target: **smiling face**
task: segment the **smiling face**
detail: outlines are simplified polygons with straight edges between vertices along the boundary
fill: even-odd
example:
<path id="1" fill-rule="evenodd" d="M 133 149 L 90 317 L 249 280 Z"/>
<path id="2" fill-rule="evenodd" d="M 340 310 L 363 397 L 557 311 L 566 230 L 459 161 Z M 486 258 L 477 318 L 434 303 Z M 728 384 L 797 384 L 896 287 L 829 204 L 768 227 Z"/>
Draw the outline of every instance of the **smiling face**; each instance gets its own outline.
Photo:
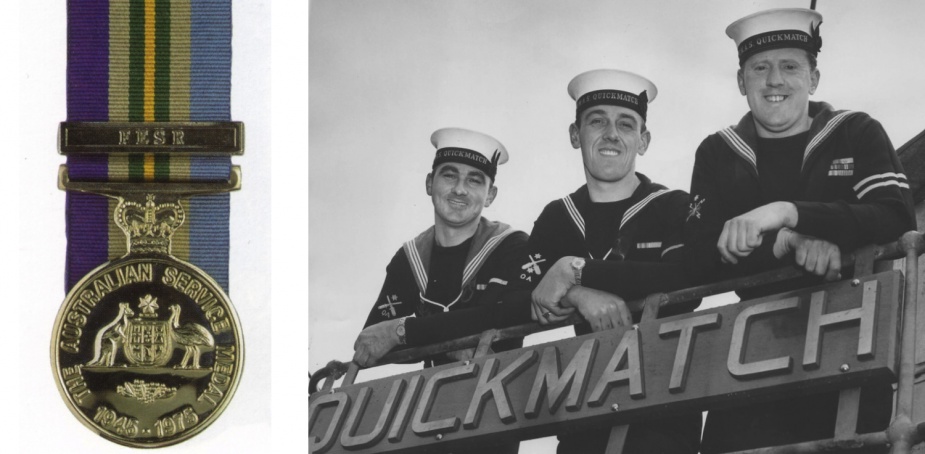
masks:
<path id="1" fill-rule="evenodd" d="M 642 132 L 644 123 L 640 115 L 629 108 L 609 105 L 591 106 L 581 114 L 580 126 L 573 124 L 569 127 L 572 147 L 581 149 L 586 177 L 590 183 L 593 180 L 600 182 L 611 183 L 619 182 L 628 175 L 632 175 L 635 169 L 635 160 L 637 155 L 644 155 L 651 137 L 648 131 Z"/>
<path id="2" fill-rule="evenodd" d="M 809 95 L 814 92 L 819 81 L 820 75 L 819 71 L 811 67 L 805 50 L 792 48 L 770 50 L 756 54 L 748 59 L 738 73 L 738 84 L 741 93 L 746 96 L 749 107 L 754 117 L 759 136 L 773 138 L 788 137 L 808 130 L 810 125 L 808 110 Z"/>
<path id="3" fill-rule="evenodd" d="M 491 180 L 484 172 L 466 164 L 451 162 L 446 162 L 438 166 L 432 173 L 428 174 L 426 181 L 426 193 L 431 196 L 435 213 L 435 223 L 439 226 L 454 228 L 464 228 L 478 223 L 482 209 L 490 206 L 497 192 L 497 188 L 493 185 Z"/>

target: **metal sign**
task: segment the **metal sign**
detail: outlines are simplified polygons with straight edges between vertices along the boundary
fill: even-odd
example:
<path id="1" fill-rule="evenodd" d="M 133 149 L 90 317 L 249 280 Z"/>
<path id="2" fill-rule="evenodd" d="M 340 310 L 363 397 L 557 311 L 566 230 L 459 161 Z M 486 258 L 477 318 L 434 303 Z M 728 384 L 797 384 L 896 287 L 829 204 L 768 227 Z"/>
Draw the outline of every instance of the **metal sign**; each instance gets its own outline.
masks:
<path id="1" fill-rule="evenodd" d="M 857 279 L 643 323 L 635 327 L 617 329 L 501 353 L 467 361 L 348 386 L 310 396 L 309 433 L 311 453 L 376 452 L 414 452 L 432 449 L 439 443 L 442 451 L 495 443 L 504 440 L 537 438 L 595 425 L 613 425 L 685 411 L 695 411 L 827 389 L 851 387 L 874 380 L 895 381 L 899 302 L 903 278 L 897 270 Z"/>

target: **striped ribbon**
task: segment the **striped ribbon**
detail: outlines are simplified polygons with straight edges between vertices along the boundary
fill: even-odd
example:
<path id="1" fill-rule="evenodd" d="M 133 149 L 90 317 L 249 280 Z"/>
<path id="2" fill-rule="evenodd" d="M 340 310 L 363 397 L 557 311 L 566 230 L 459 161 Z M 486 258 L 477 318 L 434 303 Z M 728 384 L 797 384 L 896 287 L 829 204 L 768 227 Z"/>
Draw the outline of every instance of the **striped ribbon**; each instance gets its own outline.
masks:
<path id="1" fill-rule="evenodd" d="M 231 39 L 231 0 L 68 0 L 67 121 L 230 121 Z M 127 155 L 68 156 L 69 177 L 74 180 L 115 181 L 209 181 L 228 179 L 231 164 L 230 157 L 184 157 L 140 153 Z M 69 192 L 66 205 L 67 239 L 66 289 L 73 287 L 82 277 L 101 264 L 126 254 L 127 244 L 125 234 L 112 222 L 115 201 L 104 196 Z M 188 215 L 185 224 L 173 234 L 172 255 L 200 267 L 228 291 L 229 195 L 225 193 L 180 200 Z"/>

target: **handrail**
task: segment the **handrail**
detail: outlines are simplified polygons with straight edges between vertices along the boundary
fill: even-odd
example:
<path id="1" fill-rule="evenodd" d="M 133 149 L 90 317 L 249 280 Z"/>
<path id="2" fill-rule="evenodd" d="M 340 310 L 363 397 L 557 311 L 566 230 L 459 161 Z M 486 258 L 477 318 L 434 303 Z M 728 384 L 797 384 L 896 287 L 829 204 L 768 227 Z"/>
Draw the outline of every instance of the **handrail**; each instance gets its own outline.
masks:
<path id="1" fill-rule="evenodd" d="M 796 266 L 792 265 L 743 277 L 689 288 L 667 293 L 670 303 L 679 303 L 731 291 L 753 288 L 805 276 L 805 272 Z M 898 241 L 881 245 L 874 246 L 873 255 L 874 261 L 891 260 L 904 257 L 904 252 Z M 855 266 L 857 259 L 857 253 L 842 253 L 842 270 Z"/>
<path id="2" fill-rule="evenodd" d="M 872 262 L 901 258 L 906 260 L 906 274 L 901 310 L 900 351 L 898 357 L 896 403 L 892 420 L 887 430 L 867 434 L 841 433 L 836 429 L 836 438 L 745 450 L 730 454 L 786 453 L 808 453 L 833 451 L 845 452 L 878 448 L 888 448 L 892 454 L 906 454 L 912 452 L 913 447 L 925 441 L 925 422 L 916 423 L 912 420 L 913 388 L 917 377 L 925 372 L 922 366 L 915 365 L 916 327 L 916 316 L 919 304 L 925 304 L 918 300 L 918 278 L 921 273 L 917 260 L 925 251 L 925 234 L 911 230 L 896 242 L 883 245 L 866 247 L 853 254 L 843 254 L 843 269 L 853 266 L 862 276 L 871 272 Z M 654 318 L 658 308 L 712 295 L 785 281 L 806 275 L 798 268 L 791 266 L 746 277 L 654 295 L 628 303 L 632 309 L 643 309 L 643 320 Z M 479 351 L 485 351 L 490 343 L 499 340 L 518 337 L 581 322 L 580 315 L 572 314 L 565 322 L 548 326 L 530 323 L 468 336 L 437 344 L 390 353 L 383 357 L 379 365 L 402 361 L 413 361 L 439 353 L 478 346 Z M 325 384 L 325 390 L 330 389 L 336 379 L 346 371 L 345 385 L 352 384 L 359 369 L 355 363 L 340 363 L 332 360 L 326 368 L 332 373 Z M 843 415 L 851 421 L 856 421 L 856 406 L 852 417 L 851 403 L 843 412 L 842 403 L 845 391 L 851 396 L 853 389 L 842 391 L 839 404 L 839 426 Z M 619 453 L 624 439 L 619 437 L 615 440 L 612 432 L 607 449 L 613 444 Z M 323 371 L 318 371 L 311 378 L 314 383 Z"/>
<path id="3" fill-rule="evenodd" d="M 805 272 L 796 266 L 787 266 L 752 275 L 660 294 L 656 300 L 649 297 L 626 302 L 631 311 L 636 312 L 645 308 L 647 300 L 658 301 L 659 308 L 732 291 L 753 288 L 806 276 Z M 397 363 L 420 361 L 437 354 L 477 347 L 485 333 L 479 333 L 439 343 L 394 351 L 383 356 L 373 367 Z M 542 325 L 533 322 L 490 331 L 494 341 L 524 337 L 528 335 L 576 324 L 585 321 L 578 313 L 574 313 L 566 319 L 556 324 Z M 322 389 L 330 389 L 334 382 L 346 373 L 350 384 L 359 369 L 364 369 L 351 361 L 342 363 L 335 360 L 313 374 L 309 392 L 314 392 L 316 383 L 325 378 L 329 378 Z M 873 261 L 891 260 L 904 257 L 904 251 L 899 241 L 873 247 Z M 857 253 L 842 253 L 842 270 L 853 267 L 857 259 Z M 918 232 L 909 232 L 921 238 L 922 234 Z"/>

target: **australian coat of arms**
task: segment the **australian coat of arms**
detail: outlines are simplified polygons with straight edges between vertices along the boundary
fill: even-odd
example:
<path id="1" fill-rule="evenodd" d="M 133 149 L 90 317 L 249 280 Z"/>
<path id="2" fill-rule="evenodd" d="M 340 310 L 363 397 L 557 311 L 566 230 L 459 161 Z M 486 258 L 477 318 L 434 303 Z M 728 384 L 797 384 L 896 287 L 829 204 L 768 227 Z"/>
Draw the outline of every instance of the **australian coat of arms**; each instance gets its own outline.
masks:
<path id="1" fill-rule="evenodd" d="M 200 360 L 202 353 L 214 350 L 215 344 L 213 337 L 209 330 L 200 324 L 188 323 L 181 326 L 178 321 L 181 310 L 179 304 L 170 306 L 171 317 L 167 320 L 157 320 L 157 299 L 149 294 L 139 299 L 140 316 L 132 318 L 135 313 L 126 302 L 119 303 L 119 312 L 113 320 L 98 331 L 94 343 L 94 358 L 84 366 L 91 367 L 99 366 L 110 367 L 115 366 L 115 354 L 121 349 L 128 363 L 133 366 L 147 366 L 162 367 L 168 364 L 173 354 L 174 348 L 181 348 L 185 352 L 179 368 L 201 369 Z"/>

